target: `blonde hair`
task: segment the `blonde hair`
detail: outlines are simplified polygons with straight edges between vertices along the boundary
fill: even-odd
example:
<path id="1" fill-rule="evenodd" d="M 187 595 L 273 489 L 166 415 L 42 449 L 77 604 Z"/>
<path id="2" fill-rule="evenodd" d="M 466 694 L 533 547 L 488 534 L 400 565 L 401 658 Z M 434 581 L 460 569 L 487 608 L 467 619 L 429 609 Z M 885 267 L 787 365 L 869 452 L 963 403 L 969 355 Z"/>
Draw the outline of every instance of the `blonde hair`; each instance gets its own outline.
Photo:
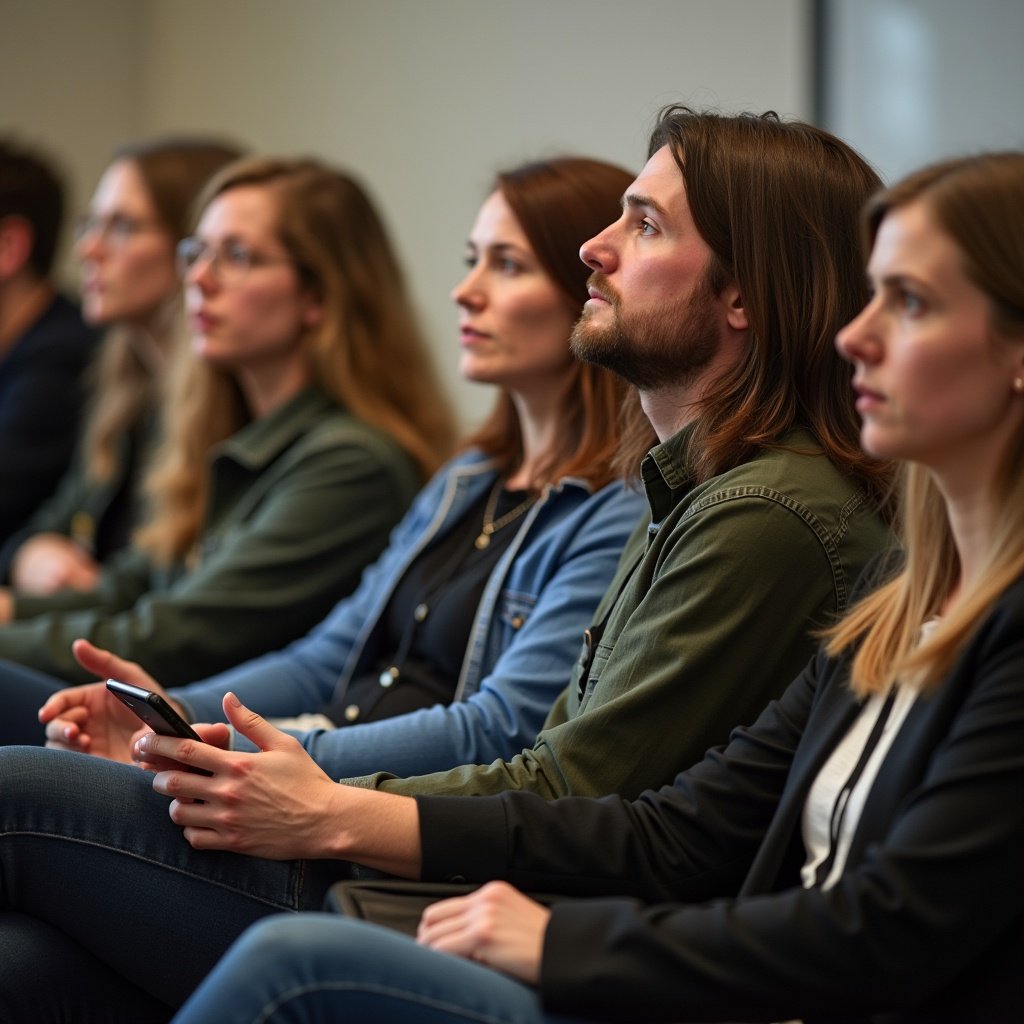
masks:
<path id="1" fill-rule="evenodd" d="M 851 668 L 851 686 L 861 696 L 880 691 L 897 680 L 927 689 L 944 675 L 1004 590 L 1024 572 L 1024 426 L 1009 445 L 995 478 L 991 497 L 998 516 L 978 578 L 925 640 L 921 641 L 921 626 L 938 613 L 960 577 L 959 559 L 943 499 L 930 473 L 920 465 L 906 465 L 900 474 L 899 513 L 906 546 L 906 564 L 896 576 L 858 603 L 828 634 L 827 652 L 833 656 L 859 643 Z M 993 345 L 1024 334 L 1024 152 L 1006 152 L 951 160 L 923 169 L 872 198 L 865 212 L 865 234 L 869 247 L 888 212 L 911 203 L 922 203 L 937 225 L 957 244 L 965 275 L 990 298 Z"/>
<path id="2" fill-rule="evenodd" d="M 451 418 L 415 317 L 402 274 L 380 218 L 364 191 L 351 177 L 308 159 L 253 158 L 233 164 L 212 180 L 200 199 L 199 214 L 219 195 L 242 186 L 267 187 L 278 203 L 278 237 L 294 260 L 303 280 L 317 292 L 324 308 L 320 323 L 306 333 L 304 342 L 313 384 L 357 417 L 388 434 L 411 455 L 424 478 L 432 474 L 450 450 L 453 432 Z M 165 432 L 145 486 L 153 514 L 136 536 L 135 543 L 161 563 L 185 556 L 199 537 L 207 499 L 208 454 L 212 446 L 239 430 L 251 418 L 234 375 L 195 358 L 186 350 L 174 372 L 166 405 Z"/>
<path id="3" fill-rule="evenodd" d="M 158 402 L 164 385 L 160 356 L 175 342 L 174 322 L 179 293 L 175 289 L 156 316 L 155 339 L 140 338 L 141 329 L 121 324 L 110 329 L 90 370 L 92 397 L 83 436 L 86 475 L 98 484 L 111 479 L 120 461 L 122 441 Z M 114 154 L 111 162 L 129 161 L 138 171 L 160 222 L 173 244 L 186 235 L 190 227 L 191 209 L 199 192 L 214 172 L 241 156 L 241 149 L 224 142 L 203 138 L 169 137 L 121 146 Z"/>

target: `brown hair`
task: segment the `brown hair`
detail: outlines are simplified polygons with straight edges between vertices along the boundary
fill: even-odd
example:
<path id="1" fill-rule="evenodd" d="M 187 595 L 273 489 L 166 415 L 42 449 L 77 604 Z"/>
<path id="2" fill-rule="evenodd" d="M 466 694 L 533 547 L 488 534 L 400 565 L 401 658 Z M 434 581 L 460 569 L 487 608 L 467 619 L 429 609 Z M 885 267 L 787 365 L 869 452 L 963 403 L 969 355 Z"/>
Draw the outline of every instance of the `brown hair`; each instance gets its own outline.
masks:
<path id="1" fill-rule="evenodd" d="M 728 116 L 671 105 L 663 110 L 649 142 L 649 155 L 668 145 L 682 174 L 689 206 L 698 231 L 710 248 L 709 283 L 716 292 L 731 280 L 738 284 L 750 323 L 750 342 L 741 361 L 718 380 L 701 398 L 690 447 L 691 466 L 701 481 L 748 460 L 759 450 L 775 446 L 788 431 L 800 425 L 810 431 L 839 470 L 857 479 L 882 503 L 890 490 L 891 470 L 862 452 L 849 368 L 834 349 L 835 334 L 863 307 L 866 291 L 858 232 L 860 209 L 881 182 L 873 170 L 855 151 L 833 135 L 803 122 L 783 122 L 774 112 Z"/>
<path id="2" fill-rule="evenodd" d="M 28 262 L 33 274 L 39 278 L 47 278 L 51 271 L 57 247 L 64 210 L 64 189 L 62 181 L 49 159 L 38 153 L 20 147 L 8 138 L 0 138 L 0 219 L 12 216 L 22 217 L 32 228 L 33 240 Z"/>
<path id="3" fill-rule="evenodd" d="M 157 320 L 163 325 L 162 336 L 147 346 L 138 336 L 138 329 L 123 325 L 115 326 L 104 340 L 92 371 L 92 402 L 83 434 L 88 476 L 101 483 L 115 472 L 123 439 L 155 405 L 164 383 L 162 367 L 154 362 L 171 345 L 178 294 L 175 289 Z M 191 209 L 200 191 L 213 173 L 240 156 L 241 150 L 227 143 L 203 138 L 171 137 L 124 145 L 115 151 L 112 162 L 129 161 L 138 169 L 158 218 L 174 244 L 190 230 Z"/>
<path id="4" fill-rule="evenodd" d="M 897 679 L 924 687 L 939 681 L 1004 589 L 1024 573 L 1024 428 L 1009 445 L 991 496 L 999 517 L 991 534 L 984 571 L 943 621 L 921 642 L 921 626 L 938 612 L 960 577 L 960 564 L 945 504 L 931 475 L 923 466 L 908 464 L 903 467 L 900 492 L 900 513 L 906 544 L 906 566 L 894 578 L 856 605 L 829 634 L 828 652 L 835 654 L 860 641 L 852 666 L 851 681 L 856 693 L 865 694 L 883 690 Z M 990 299 L 993 344 L 1024 336 L 1024 152 L 1002 152 L 950 160 L 920 170 L 875 196 L 867 205 L 863 222 L 869 250 L 883 220 L 891 211 L 915 203 L 923 206 L 940 230 L 956 243 L 965 275 Z"/>
<path id="5" fill-rule="evenodd" d="M 278 203 L 278 235 L 306 282 L 318 292 L 325 315 L 304 339 L 313 384 L 356 416 L 388 434 L 413 457 L 425 479 L 450 451 L 453 425 L 405 287 L 403 276 L 381 219 L 361 186 L 347 175 L 309 159 L 252 158 L 229 166 L 211 181 L 200 199 L 199 213 L 218 196 L 243 185 L 268 188 Z M 154 513 L 135 541 L 162 562 L 184 555 L 199 536 L 207 494 L 206 462 L 210 447 L 237 431 L 250 418 L 234 376 L 185 353 L 167 405 L 166 433 L 146 486 Z"/>
<path id="6" fill-rule="evenodd" d="M 498 174 L 495 183 L 523 231 L 540 265 L 563 294 L 568 307 L 579 314 L 587 297 L 586 283 L 590 272 L 579 256 L 580 246 L 618 216 L 621 197 L 633 177 L 625 169 L 597 160 L 567 156 L 532 162 Z M 558 449 L 549 453 L 542 470 L 544 478 L 533 482 L 538 487 L 569 475 L 581 478 L 600 488 L 616 476 L 615 459 L 620 441 L 620 418 L 630 406 L 640 410 L 635 391 L 607 370 L 575 360 L 565 393 Z M 509 395 L 502 393 L 485 423 L 466 441 L 497 458 L 506 471 L 520 464 L 523 454 L 518 416 Z"/>

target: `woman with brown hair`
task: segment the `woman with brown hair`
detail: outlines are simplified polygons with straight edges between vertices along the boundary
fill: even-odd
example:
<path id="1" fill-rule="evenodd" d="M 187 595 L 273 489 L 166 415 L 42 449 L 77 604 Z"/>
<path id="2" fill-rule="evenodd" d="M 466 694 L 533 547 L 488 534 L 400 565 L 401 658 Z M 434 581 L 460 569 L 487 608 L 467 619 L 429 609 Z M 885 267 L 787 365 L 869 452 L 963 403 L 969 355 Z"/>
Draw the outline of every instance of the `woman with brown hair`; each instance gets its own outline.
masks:
<path id="1" fill-rule="evenodd" d="M 385 230 L 361 187 L 342 173 L 308 160 L 251 159 L 228 167 L 211 181 L 202 199 L 196 236 L 178 244 L 191 346 L 181 349 L 173 371 L 161 441 L 145 485 L 150 512 L 130 549 L 104 570 L 96 591 L 64 592 L 34 601 L 31 616 L 0 629 L 0 655 L 69 682 L 89 677 L 73 658 L 71 644 L 79 636 L 118 650 L 178 683 L 219 670 L 300 636 L 356 585 L 363 568 L 382 548 L 423 478 L 433 471 L 448 447 L 449 423 Z M 29 692 L 13 667 L 0 675 L 5 691 Z M 388 374 L 399 365 L 407 375 Z"/>
<path id="2" fill-rule="evenodd" d="M 86 214 L 76 226 L 76 253 L 82 265 L 82 315 L 89 324 L 109 328 L 92 369 L 92 395 L 77 461 L 52 497 L 0 551 L 0 576 L 13 587 L 12 600 L 25 603 L 19 614 L 31 614 L 31 598 L 66 588 L 93 590 L 105 561 L 126 545 L 141 516 L 141 464 L 154 435 L 153 413 L 165 384 L 167 364 L 178 336 L 173 327 L 181 293 L 175 266 L 175 244 L 188 233 L 195 198 L 214 172 L 241 155 L 237 148 L 213 139 L 168 137 L 120 147 L 101 178 Z"/>

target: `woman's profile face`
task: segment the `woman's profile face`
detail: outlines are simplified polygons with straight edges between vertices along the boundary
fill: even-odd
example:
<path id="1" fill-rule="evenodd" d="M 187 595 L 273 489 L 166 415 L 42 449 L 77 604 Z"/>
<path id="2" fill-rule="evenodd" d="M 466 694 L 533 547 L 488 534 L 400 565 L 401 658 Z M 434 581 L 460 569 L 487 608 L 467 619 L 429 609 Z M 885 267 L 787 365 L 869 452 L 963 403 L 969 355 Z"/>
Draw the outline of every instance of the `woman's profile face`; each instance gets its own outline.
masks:
<path id="1" fill-rule="evenodd" d="M 451 294 L 460 309 L 460 372 L 469 380 L 495 384 L 520 394 L 557 393 L 572 363 L 568 339 L 579 310 L 572 309 L 562 293 L 540 265 L 524 233 L 500 191 L 496 191 L 483 203 L 469 236 L 467 257 L 468 272 Z"/>
<path id="2" fill-rule="evenodd" d="M 303 359 L 303 334 L 318 323 L 322 313 L 320 301 L 302 280 L 296 265 L 278 236 L 278 201 L 271 189 L 256 184 L 235 187 L 215 197 L 202 213 L 194 237 L 194 261 L 184 272 L 186 307 L 194 352 L 205 360 L 228 370 L 257 369 L 272 373 Z"/>
<path id="3" fill-rule="evenodd" d="M 1011 341 L 998 337 L 993 329 L 990 298 L 964 274 L 960 251 L 950 236 L 938 227 L 924 203 L 916 202 L 889 211 L 879 227 L 867 269 L 874 295 L 860 315 L 840 332 L 836 342 L 841 354 L 856 366 L 853 381 L 862 422 L 861 435 L 864 448 L 875 456 L 916 461 L 936 469 L 962 470 L 997 458 L 1019 426 L 1024 404 L 1012 388 L 1024 365 L 1024 340 Z"/>
<path id="4" fill-rule="evenodd" d="M 134 161 L 124 159 L 113 162 L 103 175 L 92 198 L 88 214 L 81 222 L 75 251 L 81 263 L 82 299 L 83 315 L 88 322 L 99 325 L 123 323 L 144 327 L 150 327 L 164 303 L 177 292 L 178 283 L 174 260 L 174 239 L 161 221 L 141 173 Z"/>

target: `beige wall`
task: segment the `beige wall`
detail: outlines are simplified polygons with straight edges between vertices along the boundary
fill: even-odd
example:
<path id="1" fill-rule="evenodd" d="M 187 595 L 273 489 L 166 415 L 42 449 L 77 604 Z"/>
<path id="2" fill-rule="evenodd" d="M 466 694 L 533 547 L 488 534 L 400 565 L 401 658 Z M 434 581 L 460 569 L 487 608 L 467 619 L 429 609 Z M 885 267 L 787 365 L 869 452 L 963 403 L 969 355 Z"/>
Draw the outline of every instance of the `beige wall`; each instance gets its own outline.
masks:
<path id="1" fill-rule="evenodd" d="M 466 232 L 494 169 L 526 159 L 570 150 L 639 168 L 653 114 L 662 103 L 679 100 L 726 109 L 769 108 L 804 117 L 810 113 L 809 0 L 80 0 L 0 0 L 3 10 L 0 50 L 0 124 L 50 148 L 75 172 L 82 194 L 92 186 L 113 143 L 130 136 L 180 130 L 221 131 L 259 150 L 313 153 L 344 164 L 367 183 L 393 229 L 421 310 L 465 423 L 476 421 L 491 401 L 486 389 L 463 384 L 455 378 L 455 313 L 446 295 L 459 276 Z"/>

